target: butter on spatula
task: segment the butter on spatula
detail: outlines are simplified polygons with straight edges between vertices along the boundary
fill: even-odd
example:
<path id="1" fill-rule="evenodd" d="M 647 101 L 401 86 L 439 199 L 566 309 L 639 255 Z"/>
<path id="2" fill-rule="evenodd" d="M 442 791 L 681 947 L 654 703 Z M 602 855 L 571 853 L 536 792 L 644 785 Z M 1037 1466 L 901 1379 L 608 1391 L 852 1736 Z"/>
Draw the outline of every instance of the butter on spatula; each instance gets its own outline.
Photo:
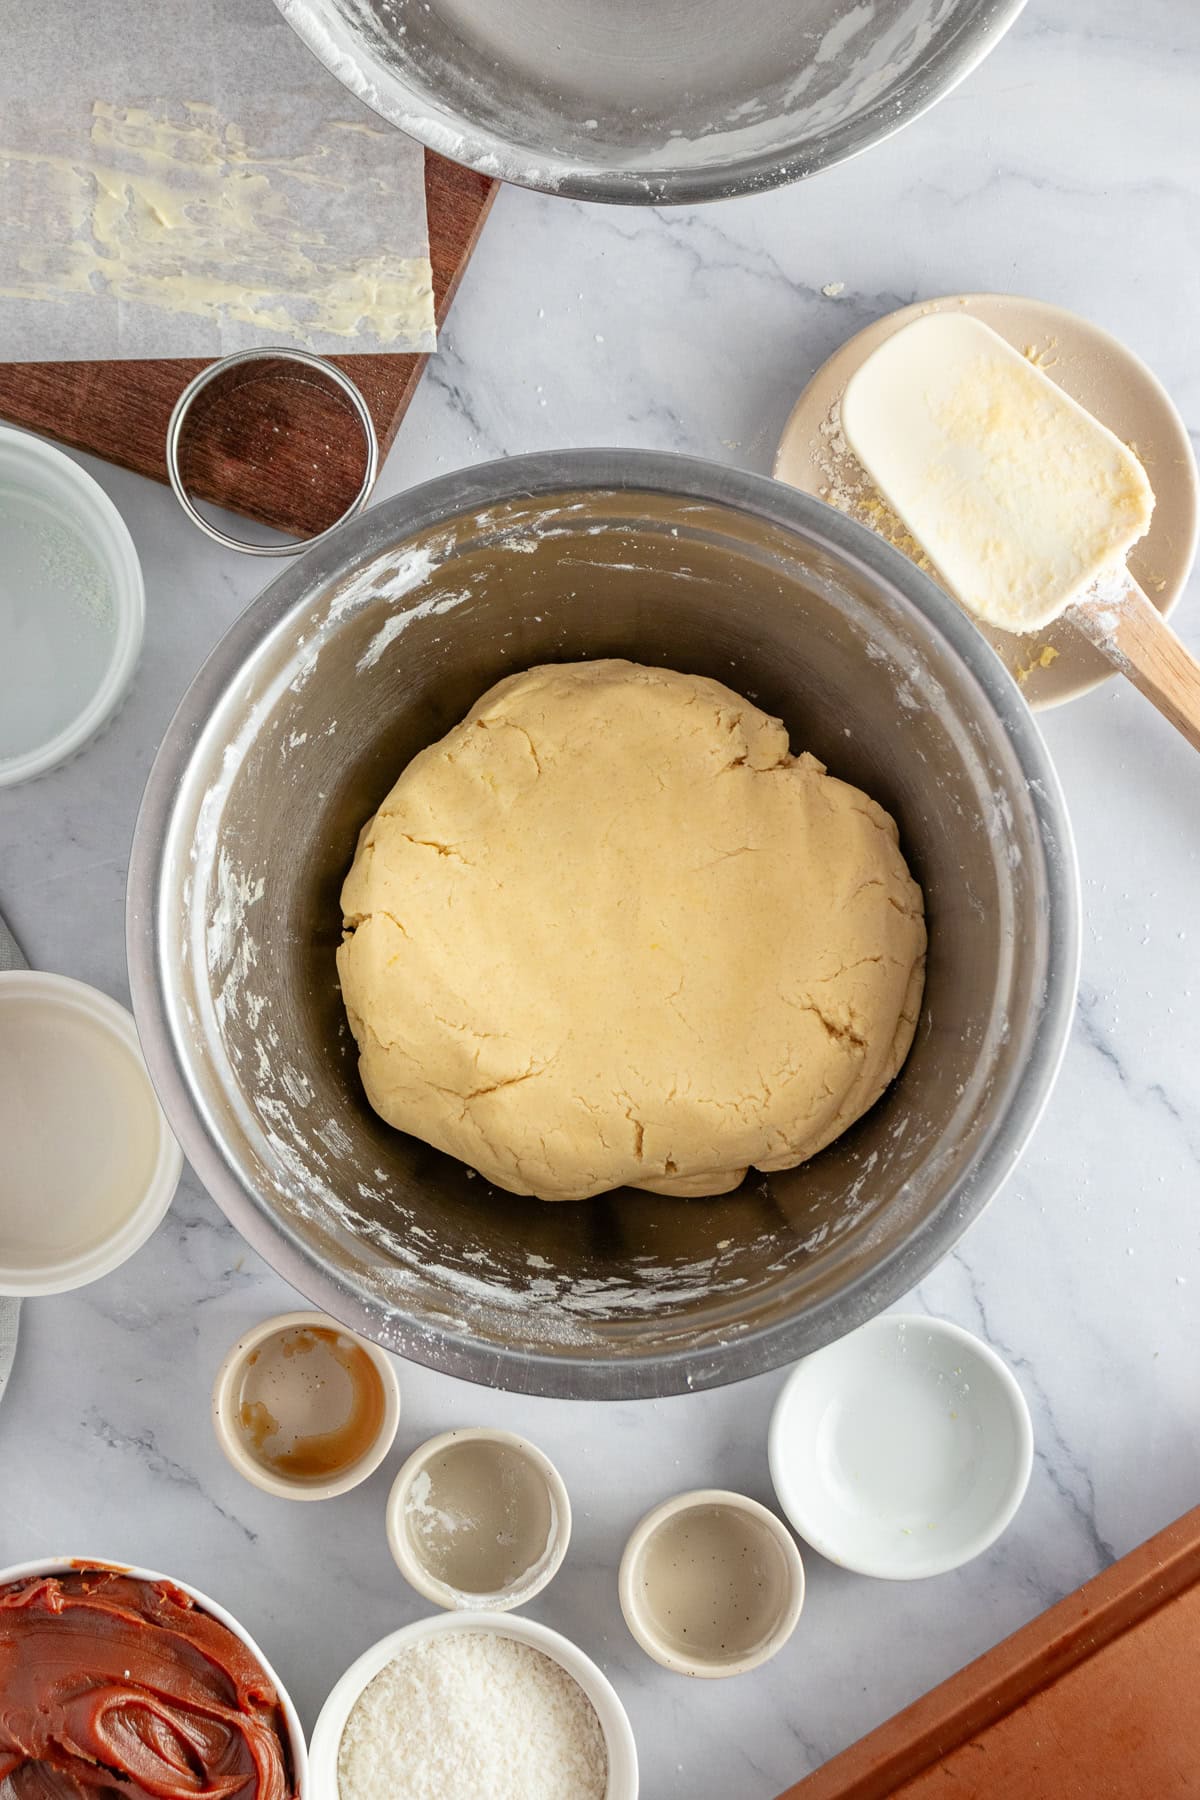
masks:
<path id="1" fill-rule="evenodd" d="M 1155 500 L 1143 466 L 1123 443 L 986 325 L 963 314 L 930 314 L 899 330 L 874 351 L 848 383 L 842 404 L 842 424 L 849 446 L 958 598 L 976 617 L 1010 632 L 1038 630 L 1054 619 L 1147 532 Z"/>
<path id="2" fill-rule="evenodd" d="M 843 433 L 861 464 L 967 610 L 989 624 L 1014 633 L 1037 631 L 1062 616 L 1094 645 L 1200 749 L 1200 668 L 1124 567 L 1125 556 L 1149 529 L 1155 497 L 1139 460 L 1118 438 L 982 322 L 964 314 L 930 314 L 898 330 L 870 355 L 847 384 L 842 403 Z"/>

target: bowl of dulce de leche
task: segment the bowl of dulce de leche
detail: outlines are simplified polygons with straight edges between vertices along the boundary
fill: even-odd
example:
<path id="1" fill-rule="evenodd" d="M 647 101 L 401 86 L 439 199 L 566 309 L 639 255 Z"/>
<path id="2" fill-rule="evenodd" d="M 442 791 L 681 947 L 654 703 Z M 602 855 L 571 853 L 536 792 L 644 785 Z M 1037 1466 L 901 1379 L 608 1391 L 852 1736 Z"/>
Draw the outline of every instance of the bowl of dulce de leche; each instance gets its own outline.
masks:
<path id="1" fill-rule="evenodd" d="M 53 1794 L 56 1800 L 150 1800 L 219 1795 L 225 1800 L 307 1800 L 307 1752 L 296 1709 L 252 1639 L 222 1608 L 184 1583 L 144 1570 L 96 1562 L 56 1559 L 0 1570 L 0 1800 Z"/>

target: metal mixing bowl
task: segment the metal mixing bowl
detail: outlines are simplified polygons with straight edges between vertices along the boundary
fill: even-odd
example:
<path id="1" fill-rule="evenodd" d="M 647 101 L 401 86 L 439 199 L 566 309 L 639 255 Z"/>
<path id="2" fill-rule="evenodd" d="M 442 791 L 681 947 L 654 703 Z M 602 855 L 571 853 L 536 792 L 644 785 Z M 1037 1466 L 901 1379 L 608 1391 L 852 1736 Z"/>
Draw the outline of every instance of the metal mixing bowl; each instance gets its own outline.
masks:
<path id="1" fill-rule="evenodd" d="M 360 0 L 275 0 L 281 11 L 324 64 L 375 110 L 434 151 L 505 180 L 585 199 L 641 203 L 702 201 L 765 189 L 812 174 L 884 139 L 930 106 L 978 63 L 1017 16 L 1025 0 L 699 0 Z"/>
<path id="2" fill-rule="evenodd" d="M 174 1128 L 206 1186 L 249 1241 L 318 1306 L 406 1356 L 482 1382 L 553 1395 L 624 1398 L 715 1385 L 779 1365 L 846 1332 L 905 1292 L 945 1253 L 1009 1172 L 1046 1100 L 1067 1036 L 1077 976 L 1079 900 L 1069 827 L 1052 764 L 1018 691 L 969 619 L 905 558 L 821 502 L 762 478 L 662 454 L 597 451 L 517 458 L 450 476 L 372 510 L 281 574 L 228 632 L 186 695 L 156 759 L 138 822 L 129 879 L 128 943 L 132 989 L 147 1060 Z M 612 654 L 718 677 L 785 720 L 793 739 L 892 810 L 927 901 L 931 955 L 917 1042 L 898 1080 L 862 1122 L 810 1163 L 713 1200 L 674 1200 L 625 1190 L 587 1203 L 550 1205 L 493 1191 L 459 1164 L 380 1122 L 363 1097 L 335 975 L 340 890 L 360 828 L 415 751 L 442 735 L 498 677 L 538 662 Z"/>

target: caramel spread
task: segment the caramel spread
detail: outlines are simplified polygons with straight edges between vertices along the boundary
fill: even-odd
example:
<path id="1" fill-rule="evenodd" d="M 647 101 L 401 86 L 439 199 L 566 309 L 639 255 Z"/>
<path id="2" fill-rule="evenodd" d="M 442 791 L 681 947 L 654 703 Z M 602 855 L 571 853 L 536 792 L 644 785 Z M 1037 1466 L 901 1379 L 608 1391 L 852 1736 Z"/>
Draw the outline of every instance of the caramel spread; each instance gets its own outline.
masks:
<path id="1" fill-rule="evenodd" d="M 103 1800 L 104 1796 L 199 1800 L 294 1800 L 295 1791 L 284 1721 L 277 1693 L 256 1658 L 236 1636 L 169 1582 L 150 1582 L 108 1570 L 83 1570 L 56 1577 L 31 1578 L 0 1589 L 0 1800 Z"/>

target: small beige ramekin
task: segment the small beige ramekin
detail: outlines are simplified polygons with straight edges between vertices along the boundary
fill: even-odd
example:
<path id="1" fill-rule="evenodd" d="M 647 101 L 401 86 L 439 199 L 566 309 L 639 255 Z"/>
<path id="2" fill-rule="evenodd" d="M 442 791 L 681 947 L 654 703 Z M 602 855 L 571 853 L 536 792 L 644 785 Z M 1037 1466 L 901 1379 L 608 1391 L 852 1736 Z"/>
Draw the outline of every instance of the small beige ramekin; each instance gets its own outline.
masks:
<path id="1" fill-rule="evenodd" d="M 393 1559 L 409 1584 L 426 1599 L 447 1610 L 507 1611 L 525 1604 L 546 1587 L 562 1565 L 570 1541 L 572 1516 L 568 1491 L 555 1465 L 536 1446 L 515 1434 L 481 1427 L 447 1431 L 421 1444 L 404 1463 L 393 1484 L 386 1507 L 387 1536 Z M 483 1593 L 459 1589 L 435 1575 L 423 1562 L 407 1524 L 407 1506 L 414 1482 L 433 1460 L 453 1446 L 486 1442 L 518 1454 L 543 1482 L 549 1504 L 550 1526 L 545 1550 L 517 1580 L 495 1592 Z"/>
<path id="2" fill-rule="evenodd" d="M 647 1654 L 667 1669 L 696 1678 L 722 1678 L 747 1672 L 771 1659 L 791 1637 L 802 1610 L 805 1590 L 804 1568 L 796 1542 L 780 1518 L 751 1498 L 723 1490 L 695 1490 L 673 1497 L 647 1513 L 632 1533 L 622 1558 L 618 1579 L 620 1605 L 630 1632 Z M 774 1585 L 772 1617 L 757 1641 L 731 1653 L 724 1645 L 707 1647 L 698 1635 L 685 1648 L 670 1641 L 656 1616 L 649 1585 L 653 1577 L 647 1572 L 654 1544 L 664 1527 L 691 1511 L 699 1514 L 731 1510 L 750 1523 L 761 1544 L 767 1575 Z"/>
<path id="3" fill-rule="evenodd" d="M 384 1349 L 348 1331 L 333 1317 L 321 1313 L 298 1311 L 267 1318 L 243 1334 L 230 1349 L 219 1370 L 213 1387 L 212 1414 L 217 1441 L 230 1463 L 245 1479 L 265 1492 L 290 1500 L 309 1501 L 329 1499 L 354 1489 L 378 1468 L 394 1444 L 402 1406 L 396 1370 Z M 369 1356 L 381 1379 L 385 1413 L 372 1447 L 335 1476 L 323 1481 L 291 1479 L 267 1469 L 247 1448 L 237 1415 L 237 1398 L 246 1361 L 257 1348 L 274 1335 L 296 1327 L 325 1328 L 352 1339 Z"/>

